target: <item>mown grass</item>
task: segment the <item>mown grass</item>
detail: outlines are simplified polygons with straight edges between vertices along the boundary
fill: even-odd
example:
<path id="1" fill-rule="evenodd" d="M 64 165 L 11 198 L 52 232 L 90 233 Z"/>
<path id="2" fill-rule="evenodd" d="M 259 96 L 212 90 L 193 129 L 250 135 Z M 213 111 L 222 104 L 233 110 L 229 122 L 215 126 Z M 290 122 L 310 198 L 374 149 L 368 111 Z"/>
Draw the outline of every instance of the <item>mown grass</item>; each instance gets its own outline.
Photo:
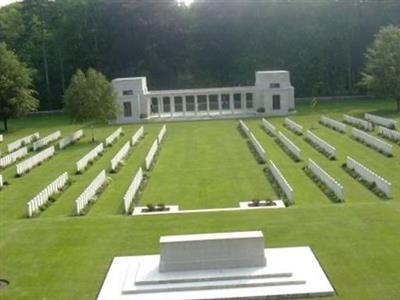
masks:
<path id="1" fill-rule="evenodd" d="M 11 184 L 0 191 L 0 277 L 10 281 L 10 286 L 0 291 L 0 299 L 95 299 L 113 256 L 152 254 L 160 252 L 158 243 L 160 235 L 251 230 L 264 230 L 267 247 L 278 247 L 310 245 L 313 249 L 338 292 L 336 299 L 399 299 L 400 260 L 398 256 L 400 247 L 400 146 L 394 145 L 394 157 L 388 158 L 344 135 L 318 124 L 321 113 L 340 120 L 342 113 L 357 115 L 367 112 L 390 116 L 400 121 L 400 115 L 394 112 L 394 102 L 372 100 L 351 101 L 320 102 L 314 108 L 307 102 L 297 104 L 298 113 L 291 118 L 338 148 L 338 160 L 329 160 L 305 141 L 282 126 L 282 118 L 270 118 L 272 122 L 303 150 L 305 162 L 294 163 L 288 156 L 261 127 L 260 119 L 249 119 L 245 121 L 265 148 L 269 156 L 281 170 L 295 190 L 297 204 L 285 210 L 204 213 L 200 214 L 129 217 L 122 214 L 122 197 L 161 127 L 159 123 L 145 124 L 146 136 L 135 148 L 117 174 L 109 174 L 111 183 L 84 217 L 74 217 L 74 200 L 103 168 L 109 169 L 110 160 L 140 125 L 124 125 L 125 134 L 110 148 L 82 175 L 75 175 L 75 162 L 96 145 L 90 142 L 90 131 L 87 125 L 72 124 L 64 117 L 39 117 L 11 121 L 11 132 L 5 134 L 5 141 L 0 146 L 3 153 L 6 143 L 38 130 L 42 136 L 61 128 L 63 136 L 83 127 L 86 135 L 80 142 L 57 153 L 54 157 L 21 178 L 15 178 L 15 164 L 1 172 Z M 255 198 L 276 198 L 275 194 L 263 173 L 263 166 L 258 164 L 237 129 L 237 120 L 167 123 L 168 133 L 141 199 L 141 204 L 152 203 L 180 204 L 181 208 L 188 209 L 237 206 L 239 201 Z M 393 182 L 394 197 L 387 201 L 380 199 L 340 168 L 348 154 Z M 64 170 L 71 174 L 73 183 L 52 206 L 35 219 L 26 219 L 26 203 Z M 342 204 L 333 204 L 304 173 L 302 167 L 309 156 L 345 186 L 346 201 Z M 118 127 L 102 125 L 96 131 L 96 140 L 101 141 Z"/>

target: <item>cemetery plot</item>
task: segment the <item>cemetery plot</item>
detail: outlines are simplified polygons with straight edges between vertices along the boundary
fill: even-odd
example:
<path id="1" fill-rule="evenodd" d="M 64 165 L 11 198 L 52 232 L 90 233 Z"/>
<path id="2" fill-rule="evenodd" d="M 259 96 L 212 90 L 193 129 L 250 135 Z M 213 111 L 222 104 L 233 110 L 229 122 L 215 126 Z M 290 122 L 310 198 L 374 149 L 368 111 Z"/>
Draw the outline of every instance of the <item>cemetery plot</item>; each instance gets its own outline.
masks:
<path id="1" fill-rule="evenodd" d="M 398 143 L 400 143 L 400 131 L 395 130 L 386 128 L 381 126 L 379 126 L 378 129 L 378 133 L 379 135 L 392 141 Z"/>
<path id="2" fill-rule="evenodd" d="M 336 148 L 331 145 L 313 133 L 309 130 L 307 130 L 305 139 L 313 146 L 319 151 L 325 155 L 328 159 L 336 159 L 337 155 L 336 154 Z"/>
<path id="3" fill-rule="evenodd" d="M 244 122 L 240 120 L 239 122 L 239 126 L 243 132 L 247 137 L 256 153 L 258 159 L 260 163 L 265 163 L 266 161 L 266 152 L 262 146 Z"/>
<path id="4" fill-rule="evenodd" d="M 36 151 L 41 149 L 46 146 L 50 143 L 57 140 L 61 137 L 61 132 L 59 131 L 57 131 L 53 133 L 33 143 L 33 151 Z"/>
<path id="5" fill-rule="evenodd" d="M 321 124 L 327 127 L 337 131 L 341 133 L 346 133 L 347 129 L 347 126 L 344 124 L 340 122 L 333 119 L 329 118 L 325 116 L 321 116 L 320 123 Z"/>
<path id="6" fill-rule="evenodd" d="M 105 142 L 105 146 L 108 147 L 113 145 L 118 138 L 122 135 L 123 131 L 122 132 L 122 127 L 120 127 L 115 131 L 112 134 L 106 138 Z"/>
<path id="7" fill-rule="evenodd" d="M 397 121 L 392 119 L 382 117 L 366 113 L 364 116 L 365 119 L 373 123 L 386 127 L 390 129 L 395 129 L 396 127 Z"/>
<path id="8" fill-rule="evenodd" d="M 291 158 L 296 162 L 302 161 L 302 150 L 297 146 L 288 138 L 282 133 L 278 131 L 276 142 L 284 149 L 286 153 L 288 153 Z"/>
<path id="9" fill-rule="evenodd" d="M 105 170 L 102 170 L 95 178 L 79 197 L 75 200 L 76 206 L 76 215 L 82 215 L 86 213 L 88 209 L 88 205 L 94 203 L 97 199 L 96 200 L 96 195 L 98 195 L 106 184 L 107 183 L 107 179 Z"/>
<path id="10" fill-rule="evenodd" d="M 76 163 L 76 169 L 78 174 L 79 174 L 83 173 L 86 169 L 89 163 L 93 162 L 97 156 L 99 156 L 104 150 L 104 145 L 105 144 L 101 143 L 98 145 L 83 157 Z"/>
<path id="11" fill-rule="evenodd" d="M 12 152 L 24 146 L 33 142 L 34 141 L 39 139 L 40 137 L 39 133 L 38 132 L 34 132 L 36 133 L 24 137 L 17 140 L 7 145 L 8 152 Z"/>
<path id="12" fill-rule="evenodd" d="M 388 181 L 375 173 L 375 172 L 364 166 L 364 165 L 348 156 L 346 162 L 343 166 L 354 178 L 363 183 L 366 187 L 372 191 L 377 195 L 382 198 L 392 198 L 392 184 Z"/>
<path id="13" fill-rule="evenodd" d="M 276 136 L 277 135 L 277 131 L 276 127 L 265 119 L 263 117 L 262 121 L 262 125 L 266 132 L 272 136 Z"/>
<path id="14" fill-rule="evenodd" d="M 25 173 L 38 165 L 39 165 L 44 161 L 50 158 L 55 154 L 55 150 L 54 146 L 52 146 L 40 152 L 24 161 L 20 162 L 16 167 L 17 171 L 17 176 L 21 176 Z"/>
<path id="15" fill-rule="evenodd" d="M 304 130 L 303 128 L 304 127 L 299 124 L 288 118 L 285 118 L 284 121 L 284 126 L 291 130 L 292 131 L 296 134 L 298 135 L 302 135 Z"/>
<path id="16" fill-rule="evenodd" d="M 388 156 L 393 156 L 393 152 L 392 145 L 385 142 L 367 133 L 357 129 L 358 128 L 352 128 L 352 136 L 357 140 L 381 153 L 382 153 Z"/>
<path id="17" fill-rule="evenodd" d="M 343 186 L 339 183 L 331 176 L 317 164 L 311 159 L 309 157 L 308 164 L 304 169 L 306 173 L 321 189 L 333 202 L 344 202 L 344 190 Z"/>
<path id="18" fill-rule="evenodd" d="M 46 209 L 46 208 L 52 200 L 52 196 L 62 190 L 68 183 L 69 177 L 67 171 L 61 175 L 31 200 L 27 203 L 28 209 L 28 217 L 32 217 L 40 211 Z"/>
<path id="19" fill-rule="evenodd" d="M 364 276 L 355 276 L 348 285 L 348 272 L 343 272 L 343 266 L 331 264 L 329 272 L 335 273 L 335 282 L 340 298 L 361 299 L 366 295 L 378 300 L 382 293 L 396 300 L 396 280 L 400 273 L 393 263 L 397 261 L 398 221 L 400 187 L 398 183 L 400 148 L 392 143 L 394 157 L 389 159 L 357 142 L 348 135 L 335 133 L 321 125 L 315 125 L 321 116 L 320 111 L 339 121 L 342 113 L 357 114 L 366 111 L 387 111 L 399 122 L 400 116 L 392 112 L 396 103 L 374 100 L 360 101 L 348 100 L 333 104 L 324 100 L 311 110 L 309 103 L 298 107 L 297 121 L 306 129 L 317 126 L 316 134 L 337 148 L 338 161 L 329 161 L 322 157 L 301 138 L 283 131 L 303 152 L 303 159 L 313 158 L 331 176 L 344 186 L 346 203 L 334 206 L 302 169 L 302 163 L 296 165 L 275 143 L 275 139 L 266 135 L 260 118 L 243 120 L 268 153 L 268 161 L 272 160 L 293 190 L 296 207 L 279 210 L 260 210 L 170 215 L 132 218 L 121 215 L 125 208 L 125 195 L 136 176 L 147 152 L 162 126 L 151 122 L 145 124 L 151 138 L 142 140 L 118 174 L 112 174 L 113 181 L 89 212 L 90 218 L 75 218 L 75 201 L 101 170 L 108 168 L 111 159 L 131 136 L 124 136 L 81 176 L 73 176 L 74 182 L 51 207 L 42 212 L 39 218 L 22 220 L 27 214 L 27 203 L 65 170 L 70 174 L 75 172 L 75 163 L 98 144 L 89 144 L 90 137 L 86 137 L 75 146 L 66 148 L 26 177 L 14 178 L 16 163 L 0 172 L 10 184 L 0 191 L 1 230 L 2 237 L 1 252 L 13 254 L 2 261 L 2 269 L 11 283 L 4 297 L 11 300 L 20 298 L 39 299 L 45 296 L 50 299 L 95 298 L 104 278 L 102 272 L 93 272 L 93 268 L 107 270 L 110 260 L 103 255 L 107 245 L 118 245 L 118 253 L 131 253 L 157 252 L 153 242 L 159 239 L 160 231 L 179 233 L 224 231 L 258 228 L 264 231 L 274 228 L 273 244 L 285 244 L 289 240 L 307 240 L 317 245 L 320 256 L 327 261 L 336 261 L 338 252 L 346 263 L 346 268 Z M 238 120 L 225 120 L 168 123 L 167 143 L 163 143 L 162 153 L 148 177 L 143 179 L 140 187 L 126 203 L 131 208 L 140 197 L 140 205 L 152 204 L 179 205 L 179 210 L 236 207 L 242 201 L 277 199 L 281 198 L 266 179 L 262 165 L 257 164 L 236 128 Z M 7 149 L 8 143 L 37 130 L 50 133 L 60 129 L 64 132 L 73 132 L 81 128 L 63 118 L 55 117 L 48 123 L 31 117 L 12 120 L 12 127 L 0 148 Z M 361 184 L 361 176 L 356 181 L 340 167 L 346 160 L 346 154 L 391 183 L 391 200 L 383 201 Z M 103 126 L 95 132 L 101 142 L 117 128 Z M 34 266 L 34 270 L 49 269 L 34 276 L 24 276 L 20 266 Z M 80 279 L 74 290 L 63 288 L 71 277 Z M 369 267 L 368 260 L 379 252 L 379 268 Z M 283 118 L 276 117 L 267 120 L 282 131 Z M 349 252 L 349 244 L 364 251 Z M 136 125 L 122 125 L 125 132 Z M 45 290 L 39 286 L 44 284 L 53 287 Z M 70 250 L 60 254 L 63 247 Z M 77 267 L 71 266 L 71 261 L 76 262 Z M 339 251 L 332 251 L 332 244 Z"/>
<path id="20" fill-rule="evenodd" d="M 358 118 L 343 114 L 344 122 L 345 122 L 358 128 L 367 131 L 373 131 L 373 125 L 371 122 Z"/>
<path id="21" fill-rule="evenodd" d="M 83 131 L 82 129 L 75 132 L 71 135 L 67 137 L 60 140 L 59 144 L 59 148 L 62 149 L 63 149 L 72 144 L 80 140 L 83 136 Z"/>
<path id="22" fill-rule="evenodd" d="M 28 149 L 27 147 L 23 147 L 5 156 L 0 158 L 0 168 L 5 168 L 10 165 L 22 158 L 28 155 Z"/>
<path id="23" fill-rule="evenodd" d="M 268 178 L 273 186 L 278 185 L 277 188 L 277 194 L 282 196 L 283 198 L 288 200 L 287 204 L 293 205 L 295 203 L 294 196 L 294 191 L 293 189 L 282 174 L 280 170 L 275 165 L 271 159 L 269 164 L 266 168 L 267 174 L 269 175 Z"/>

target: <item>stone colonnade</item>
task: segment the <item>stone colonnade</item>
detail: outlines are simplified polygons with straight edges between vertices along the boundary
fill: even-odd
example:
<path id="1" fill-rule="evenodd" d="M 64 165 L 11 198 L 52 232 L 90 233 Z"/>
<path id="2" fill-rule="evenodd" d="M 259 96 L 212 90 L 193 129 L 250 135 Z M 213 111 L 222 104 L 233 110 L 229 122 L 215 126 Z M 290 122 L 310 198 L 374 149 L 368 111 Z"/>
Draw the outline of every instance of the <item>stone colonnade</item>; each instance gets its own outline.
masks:
<path id="1" fill-rule="evenodd" d="M 148 109 L 149 115 L 157 115 L 160 117 L 169 114 L 172 116 L 179 114 L 184 116 L 189 115 L 195 115 L 225 114 L 223 113 L 231 114 L 238 112 L 255 112 L 254 100 L 255 96 L 255 92 L 252 88 L 247 90 L 233 92 L 231 91 L 210 92 L 206 93 L 202 92 L 172 93 L 152 92 L 147 95 L 148 99 Z"/>

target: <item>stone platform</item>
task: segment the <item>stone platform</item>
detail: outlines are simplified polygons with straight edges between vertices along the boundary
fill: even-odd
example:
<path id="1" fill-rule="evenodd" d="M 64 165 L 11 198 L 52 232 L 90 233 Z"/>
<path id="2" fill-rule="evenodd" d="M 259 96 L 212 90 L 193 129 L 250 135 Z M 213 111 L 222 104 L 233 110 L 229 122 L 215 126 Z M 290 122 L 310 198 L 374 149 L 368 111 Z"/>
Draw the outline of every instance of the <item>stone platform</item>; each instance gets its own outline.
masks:
<path id="1" fill-rule="evenodd" d="M 159 272 L 160 255 L 154 255 L 122 257 L 114 258 L 98 297 L 99 300 L 183 300 L 218 299 L 256 299 L 328 296 L 334 296 L 335 292 L 314 254 L 309 247 L 294 247 L 290 248 L 273 248 L 263 250 L 268 264 L 262 267 L 213 269 L 166 272 Z"/>

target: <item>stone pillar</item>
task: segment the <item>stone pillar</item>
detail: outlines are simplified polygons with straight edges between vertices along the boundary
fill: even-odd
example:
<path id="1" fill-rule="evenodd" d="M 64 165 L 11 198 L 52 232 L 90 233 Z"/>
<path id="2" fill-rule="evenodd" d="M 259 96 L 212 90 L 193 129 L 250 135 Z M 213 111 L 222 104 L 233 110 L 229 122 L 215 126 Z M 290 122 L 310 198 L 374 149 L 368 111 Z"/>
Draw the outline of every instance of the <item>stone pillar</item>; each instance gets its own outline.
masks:
<path id="1" fill-rule="evenodd" d="M 182 108 L 183 116 L 186 116 L 186 95 L 183 95 L 182 98 Z"/>
<path id="2" fill-rule="evenodd" d="M 206 95 L 206 107 L 208 115 L 210 115 L 210 95 Z"/>
<path id="3" fill-rule="evenodd" d="M 194 102 L 195 114 L 197 117 L 198 113 L 198 95 L 194 95 Z"/>
<path id="4" fill-rule="evenodd" d="M 170 97 L 170 107 L 171 117 L 175 116 L 174 115 L 175 109 L 175 100 L 173 95 L 171 96 Z"/>
<path id="5" fill-rule="evenodd" d="M 232 114 L 234 114 L 234 93 L 231 93 L 230 96 L 229 100 L 230 104 L 230 106 Z"/>
<path id="6" fill-rule="evenodd" d="M 161 117 L 161 113 L 163 108 L 162 105 L 162 101 L 161 97 L 157 97 L 158 101 L 158 111 L 159 117 Z"/>
<path id="7" fill-rule="evenodd" d="M 219 93 L 217 97 L 218 101 L 217 99 L 218 103 L 218 109 L 221 116 L 222 114 L 222 105 L 221 94 Z"/>
<path id="8" fill-rule="evenodd" d="M 151 97 L 147 97 L 146 96 L 145 101 L 147 101 L 147 118 L 149 118 L 151 114 Z"/>
<path id="9" fill-rule="evenodd" d="M 243 111 L 247 112 L 246 103 L 245 94 L 243 91 L 241 94 L 241 104 L 242 104 L 241 106 Z"/>

